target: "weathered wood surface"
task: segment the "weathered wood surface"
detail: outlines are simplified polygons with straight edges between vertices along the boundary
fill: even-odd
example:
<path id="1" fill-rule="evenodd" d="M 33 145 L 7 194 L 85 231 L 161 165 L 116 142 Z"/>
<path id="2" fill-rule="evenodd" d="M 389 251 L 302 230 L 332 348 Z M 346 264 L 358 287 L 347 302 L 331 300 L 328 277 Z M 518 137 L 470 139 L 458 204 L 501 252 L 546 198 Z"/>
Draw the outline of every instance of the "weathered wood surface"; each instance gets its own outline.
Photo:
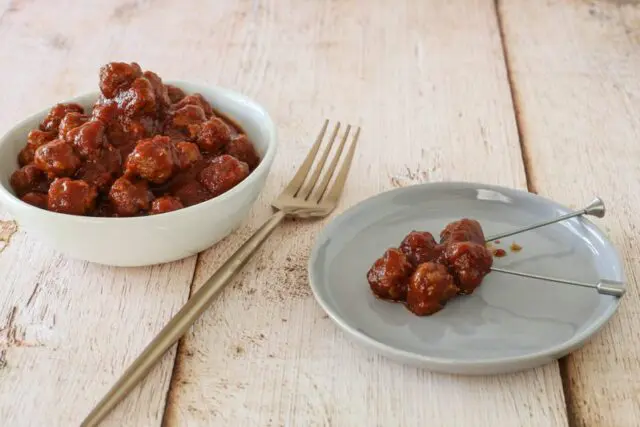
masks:
<path id="1" fill-rule="evenodd" d="M 605 199 L 608 211 L 606 218 L 598 222 L 607 232 L 625 260 L 629 289 L 617 314 L 588 345 L 561 361 L 567 397 L 570 424 L 574 426 L 640 426 L 640 306 L 638 282 L 640 271 L 638 213 L 640 209 L 640 78 L 640 1 L 561 1 L 535 2 L 518 0 L 503 2 L 500 8 L 517 107 L 531 184 L 536 191 L 553 198 L 580 206 L 597 194 Z"/>

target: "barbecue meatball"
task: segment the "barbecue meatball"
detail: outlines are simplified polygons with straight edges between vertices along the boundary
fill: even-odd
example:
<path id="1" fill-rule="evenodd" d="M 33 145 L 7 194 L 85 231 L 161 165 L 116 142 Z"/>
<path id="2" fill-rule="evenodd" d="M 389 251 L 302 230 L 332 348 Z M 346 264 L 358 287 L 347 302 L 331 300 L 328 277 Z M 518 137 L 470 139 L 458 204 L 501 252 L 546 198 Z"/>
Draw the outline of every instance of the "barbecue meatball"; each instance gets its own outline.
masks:
<path id="1" fill-rule="evenodd" d="M 203 159 L 199 149 L 197 145 L 193 143 L 185 141 L 180 141 L 175 144 L 175 148 L 177 156 L 178 161 L 178 165 L 180 169 L 185 169 Z"/>
<path id="2" fill-rule="evenodd" d="M 200 106 L 194 105 L 185 105 L 185 106 L 170 113 L 165 126 L 165 132 L 171 134 L 176 134 L 183 135 L 190 139 L 195 139 L 200 132 L 202 125 L 206 120 L 206 117 L 204 111 Z"/>
<path id="3" fill-rule="evenodd" d="M 164 112 L 164 111 L 171 103 L 168 93 L 167 87 L 162 83 L 162 79 L 155 73 L 150 71 L 145 71 L 143 75 L 151 84 L 152 88 L 153 87 L 155 99 L 160 112 Z"/>
<path id="4" fill-rule="evenodd" d="M 78 104 L 72 103 L 66 104 L 57 104 L 50 110 L 48 114 L 40 125 L 40 130 L 45 131 L 51 131 L 58 132 L 60 124 L 67 113 L 71 112 L 84 113 L 83 107 Z"/>
<path id="5" fill-rule="evenodd" d="M 412 271 L 412 266 L 403 252 L 396 248 L 392 248 L 387 250 L 383 256 L 376 261 L 367 273 L 367 278 L 372 291 L 378 298 L 395 301 L 401 301 L 406 298 L 408 281 Z"/>
<path id="6" fill-rule="evenodd" d="M 48 190 L 49 183 L 47 179 L 46 174 L 34 165 L 27 165 L 13 172 L 10 178 L 10 185 L 18 196 L 21 196 L 30 192 L 47 192 Z"/>
<path id="7" fill-rule="evenodd" d="M 31 130 L 27 137 L 27 144 L 20 152 L 18 156 L 18 161 L 21 167 L 33 163 L 35 155 L 35 150 L 42 145 L 57 138 L 57 134 L 55 131 L 51 131 Z"/>
<path id="8" fill-rule="evenodd" d="M 89 120 L 89 116 L 82 114 L 78 112 L 68 112 L 64 117 L 61 122 L 59 126 L 59 137 L 69 143 L 73 143 L 73 139 L 68 137 L 69 132 L 74 129 L 79 127 L 85 123 Z"/>
<path id="9" fill-rule="evenodd" d="M 179 199 L 184 206 L 191 206 L 203 202 L 212 198 L 212 196 L 206 188 L 196 180 L 189 180 L 180 185 L 173 191 L 173 195 Z"/>
<path id="10" fill-rule="evenodd" d="M 158 198 L 153 201 L 151 207 L 150 214 L 159 214 L 176 210 L 183 208 L 184 206 L 178 198 L 171 196 L 163 196 Z"/>
<path id="11" fill-rule="evenodd" d="M 248 164 L 250 170 L 254 169 L 258 166 L 260 159 L 253 145 L 249 140 L 246 135 L 240 135 L 240 136 L 228 142 L 226 149 L 226 153 Z"/>
<path id="12" fill-rule="evenodd" d="M 165 85 L 165 86 L 167 90 L 169 99 L 172 104 L 177 103 L 185 97 L 186 95 L 183 90 L 179 88 L 172 85 Z"/>
<path id="13" fill-rule="evenodd" d="M 445 266 L 432 262 L 427 262 L 419 265 L 410 278 L 407 293 L 407 308 L 415 314 L 421 316 L 433 314 L 442 309 L 447 301 L 455 296 L 458 291 L 453 278 Z"/>
<path id="14" fill-rule="evenodd" d="M 484 244 L 480 244 L 468 242 L 456 242 L 448 244 L 445 253 L 446 261 L 452 273 L 456 279 L 461 294 L 469 294 L 473 292 L 476 287 L 480 285 L 485 275 L 489 273 L 493 260 L 490 252 L 485 248 Z"/>
<path id="15" fill-rule="evenodd" d="M 58 177 L 71 176 L 81 164 L 81 160 L 76 154 L 72 146 L 61 139 L 56 139 L 41 146 L 35 151 L 34 160 L 35 165 L 40 169 L 45 172 L 51 177 Z"/>
<path id="16" fill-rule="evenodd" d="M 43 209 L 47 209 L 48 199 L 48 195 L 45 193 L 34 192 L 30 192 L 21 197 L 22 201 L 36 207 Z"/>
<path id="17" fill-rule="evenodd" d="M 126 161 L 126 170 L 125 175 L 128 177 L 138 176 L 156 184 L 160 184 L 168 180 L 177 168 L 178 166 L 175 150 L 169 137 L 163 136 L 156 136 L 152 138 L 139 141 L 135 148 L 128 157 Z"/>
<path id="18" fill-rule="evenodd" d="M 226 123 L 219 118 L 214 118 L 209 120 L 202 125 L 196 141 L 202 151 L 213 153 L 220 153 L 226 145 L 230 142 L 231 136 L 230 130 Z"/>
<path id="19" fill-rule="evenodd" d="M 99 86 L 102 93 L 106 98 L 114 98 L 120 90 L 128 88 L 136 78 L 142 76 L 142 71 L 139 65 L 135 62 L 130 64 L 119 62 L 111 62 L 101 67 L 99 75 Z"/>
<path id="20" fill-rule="evenodd" d="M 468 241 L 484 245 L 485 240 L 481 225 L 478 221 L 471 219 L 466 219 L 466 218 L 448 224 L 444 230 L 440 233 L 441 243 L 448 243 Z"/>
<path id="21" fill-rule="evenodd" d="M 209 165 L 200 172 L 200 181 L 214 197 L 219 195 L 229 190 L 235 186 L 248 176 L 249 170 L 247 164 L 229 155 L 222 155 L 212 160 Z"/>
<path id="22" fill-rule="evenodd" d="M 89 159 L 95 159 L 100 156 L 103 148 L 106 144 L 105 131 L 105 125 L 100 120 L 91 120 L 69 131 L 66 135 L 66 141 L 74 145 L 75 150 L 82 158 Z"/>
<path id="23" fill-rule="evenodd" d="M 138 214 L 142 211 L 148 210 L 153 196 L 149 190 L 147 181 L 142 180 L 136 181 L 132 181 L 124 177 L 120 177 L 114 182 L 109 192 L 109 198 L 114 211 L 119 216 L 134 216 Z"/>
<path id="24" fill-rule="evenodd" d="M 128 89 L 120 91 L 114 99 L 117 103 L 120 110 L 126 116 L 131 118 L 140 114 L 150 114 L 155 113 L 156 105 L 156 99 L 154 89 L 152 84 L 146 77 L 141 77 L 134 80 Z"/>
<path id="25" fill-rule="evenodd" d="M 438 257 L 439 253 L 436 249 L 437 244 L 431 233 L 427 232 L 413 231 L 407 235 L 401 243 L 399 248 L 407 257 L 410 262 L 415 266 L 430 261 L 432 261 Z"/>
<path id="26" fill-rule="evenodd" d="M 173 108 L 176 110 L 181 108 L 187 105 L 195 105 L 201 107 L 205 113 L 206 117 L 210 117 L 213 113 L 212 109 L 210 105 L 204 98 L 200 93 L 194 93 L 196 94 L 186 96 L 174 104 Z"/>
<path id="27" fill-rule="evenodd" d="M 121 157 L 119 151 L 108 143 L 102 150 L 99 156 L 93 160 L 85 163 L 79 168 L 75 175 L 75 179 L 81 179 L 96 187 L 101 191 L 108 191 L 111 185 L 120 172 L 121 168 Z"/>
<path id="28" fill-rule="evenodd" d="M 92 211 L 95 206 L 95 202 L 97 195 L 96 188 L 81 180 L 73 180 L 69 178 L 60 178 L 53 181 L 49 189 L 47 209 L 52 211 L 62 213 L 74 215 L 84 215 Z"/>

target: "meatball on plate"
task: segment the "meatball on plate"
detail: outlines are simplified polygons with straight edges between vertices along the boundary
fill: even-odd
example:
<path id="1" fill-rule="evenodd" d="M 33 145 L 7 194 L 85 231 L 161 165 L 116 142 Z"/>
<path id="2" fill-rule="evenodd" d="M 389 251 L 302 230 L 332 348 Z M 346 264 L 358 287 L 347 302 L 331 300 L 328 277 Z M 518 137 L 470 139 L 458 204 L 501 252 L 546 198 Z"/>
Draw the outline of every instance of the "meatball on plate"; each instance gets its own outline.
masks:
<path id="1" fill-rule="evenodd" d="M 505 373 L 536 367 L 554 360 L 578 348 L 603 326 L 618 308 L 619 298 L 599 294 L 594 290 L 492 272 L 493 267 L 593 283 L 606 279 L 624 281 L 623 266 L 615 248 L 596 225 L 584 218 L 576 218 L 526 232 L 489 245 L 485 243 L 486 237 L 554 218 L 572 210 L 560 204 L 527 192 L 496 186 L 471 183 L 430 183 L 395 189 L 360 202 L 330 222 L 317 238 L 309 260 L 309 281 L 316 300 L 335 323 L 360 344 L 397 361 L 441 372 L 474 375 Z M 505 257 L 491 256 L 499 249 L 507 253 Z M 517 242 L 518 251 L 510 249 Z"/>
<path id="2" fill-rule="evenodd" d="M 139 266 L 156 264 L 186 258 L 210 247 L 233 231 L 244 219 L 263 188 L 276 153 L 276 128 L 269 115 L 260 105 L 242 95 L 225 89 L 183 81 L 168 81 L 134 63 L 113 62 L 102 66 L 96 75 L 97 91 L 51 105 L 13 127 L 0 140 L 0 203 L 23 228 L 47 245 L 72 258 L 116 266 Z"/>

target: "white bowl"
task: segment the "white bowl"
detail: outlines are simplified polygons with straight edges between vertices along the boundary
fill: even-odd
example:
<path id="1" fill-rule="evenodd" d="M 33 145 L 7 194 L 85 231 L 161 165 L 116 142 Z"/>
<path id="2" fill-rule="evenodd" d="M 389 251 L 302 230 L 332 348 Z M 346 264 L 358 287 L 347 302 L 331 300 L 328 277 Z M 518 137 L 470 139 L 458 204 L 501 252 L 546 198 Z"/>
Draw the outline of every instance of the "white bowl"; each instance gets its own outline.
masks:
<path id="1" fill-rule="evenodd" d="M 17 155 L 26 142 L 28 132 L 37 127 L 47 113 L 50 107 L 22 121 L 0 139 L 0 201 L 21 226 L 47 245 L 73 258 L 114 266 L 142 266 L 167 262 L 189 257 L 213 245 L 236 229 L 248 213 L 252 205 L 263 188 L 274 158 L 277 146 L 275 125 L 265 110 L 255 102 L 237 93 L 224 89 L 180 81 L 166 81 L 180 88 L 188 94 L 197 92 L 202 94 L 214 108 L 239 124 L 253 142 L 261 158 L 260 164 L 247 178 L 229 191 L 208 201 L 172 212 L 150 216 L 126 218 L 88 217 L 60 214 L 31 206 L 16 197 L 9 183 L 12 172 L 18 168 Z M 99 95 L 95 92 L 64 101 L 78 103 L 89 108 Z"/>

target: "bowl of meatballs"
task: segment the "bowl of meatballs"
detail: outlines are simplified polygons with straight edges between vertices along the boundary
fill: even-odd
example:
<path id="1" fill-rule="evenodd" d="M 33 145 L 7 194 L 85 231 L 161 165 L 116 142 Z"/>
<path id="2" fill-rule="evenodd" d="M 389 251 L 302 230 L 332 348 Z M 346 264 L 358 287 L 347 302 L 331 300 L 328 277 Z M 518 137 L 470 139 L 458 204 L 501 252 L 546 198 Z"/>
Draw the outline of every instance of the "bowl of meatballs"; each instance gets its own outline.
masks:
<path id="1" fill-rule="evenodd" d="M 277 146 L 275 125 L 264 108 L 242 95 L 226 89 L 182 81 L 165 82 L 153 71 L 145 71 L 136 63 L 111 62 L 99 69 L 99 90 L 54 105 L 22 121 L 0 139 L 0 201 L 19 224 L 46 244 L 72 258 L 115 266 L 144 266 L 178 260 L 198 253 L 230 234 L 246 216 L 263 188 L 274 158 Z"/>

